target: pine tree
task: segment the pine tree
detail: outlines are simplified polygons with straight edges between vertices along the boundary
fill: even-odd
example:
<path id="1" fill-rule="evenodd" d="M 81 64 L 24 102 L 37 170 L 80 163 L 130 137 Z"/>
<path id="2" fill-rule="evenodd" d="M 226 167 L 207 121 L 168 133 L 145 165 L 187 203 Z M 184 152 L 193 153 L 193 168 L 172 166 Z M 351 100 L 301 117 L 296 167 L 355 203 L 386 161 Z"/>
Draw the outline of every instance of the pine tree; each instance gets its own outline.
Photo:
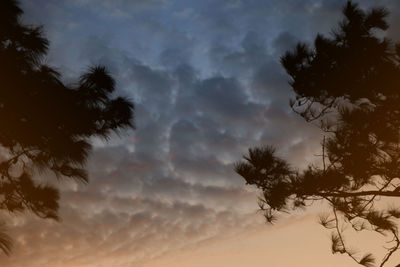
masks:
<path id="1" fill-rule="evenodd" d="M 344 229 L 346 224 L 357 232 L 374 231 L 388 237 L 387 252 L 382 259 L 379 266 L 384 266 L 400 246 L 397 221 L 400 217 L 400 209 L 395 207 L 377 208 L 377 200 L 394 197 L 400 197 L 400 99 L 400 45 L 386 38 L 379 37 L 378 32 L 388 30 L 386 19 L 388 12 L 385 8 L 375 8 L 365 12 L 349 0 L 343 10 L 344 18 L 328 37 L 318 34 L 315 39 L 313 48 L 300 42 L 293 51 L 288 51 L 281 59 L 282 64 L 291 78 L 290 84 L 297 97 L 289 103 L 293 110 L 304 118 L 306 122 L 316 124 L 323 131 L 322 148 L 322 162 L 319 166 L 311 165 L 301 171 L 292 167 L 283 159 L 276 156 L 272 146 L 251 148 L 243 161 L 236 164 L 236 172 L 242 176 L 248 184 L 254 185 L 263 192 L 259 204 L 268 222 L 274 222 L 277 212 L 286 211 L 311 205 L 317 201 L 326 201 L 331 206 L 331 212 L 320 219 L 321 224 L 332 231 L 332 252 L 346 254 L 359 264 L 366 266 L 374 266 L 375 258 L 370 252 L 360 257 L 346 243 Z"/>
<path id="2" fill-rule="evenodd" d="M 133 104 L 127 99 L 113 96 L 115 89 L 115 81 L 103 66 L 91 66 L 74 86 L 68 86 L 61 81 L 61 74 L 51 67 L 43 64 L 50 42 L 44 37 L 41 27 L 24 25 L 19 19 L 23 12 L 15 0 L 2 0 L 0 4 L 0 120 L 2 124 L 0 131 L 0 208 L 11 213 L 29 211 L 42 218 L 58 219 L 59 193 L 57 189 L 49 185 L 38 183 L 35 179 L 35 174 L 46 172 L 52 173 L 59 178 L 64 177 L 86 183 L 88 179 L 85 163 L 91 149 L 90 138 L 98 137 L 107 139 L 111 133 L 126 128 L 133 128 Z M 11 247 L 11 240 L 0 228 L 0 250 L 9 254 Z"/>

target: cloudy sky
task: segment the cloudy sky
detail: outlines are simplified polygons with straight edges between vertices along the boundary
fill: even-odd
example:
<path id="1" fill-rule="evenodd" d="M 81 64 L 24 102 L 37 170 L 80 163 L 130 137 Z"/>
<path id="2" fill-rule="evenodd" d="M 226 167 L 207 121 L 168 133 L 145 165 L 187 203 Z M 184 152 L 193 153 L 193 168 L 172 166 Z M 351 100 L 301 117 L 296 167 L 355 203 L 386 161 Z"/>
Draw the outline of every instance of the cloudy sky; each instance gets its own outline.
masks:
<path id="1" fill-rule="evenodd" d="M 9 234 L 15 239 L 12 257 L 0 256 L 0 266 L 58 267 L 109 266 L 283 266 L 354 266 L 346 256 L 331 256 L 329 232 L 317 224 L 317 216 L 323 206 L 285 216 L 274 226 L 266 225 L 257 208 L 257 191 L 244 185 L 244 181 L 233 171 L 233 165 L 250 147 L 266 144 L 274 145 L 279 153 L 295 166 L 300 168 L 313 161 L 319 152 L 320 133 L 292 113 L 288 106 L 288 100 L 292 96 L 286 75 L 279 63 L 279 57 L 299 41 L 311 42 L 318 31 L 327 34 L 341 17 L 342 0 L 125 0 L 21 0 L 25 24 L 42 24 L 51 44 L 47 62 L 63 73 L 64 82 L 71 83 L 92 64 L 106 65 L 117 82 L 119 94 L 129 97 L 136 105 L 136 130 L 114 137 L 107 144 L 93 139 L 95 147 L 88 164 L 91 182 L 87 185 L 61 182 L 60 223 L 38 219 L 28 214 L 8 217 Z M 399 1 L 383 0 L 378 3 L 391 11 L 389 35 L 394 38 L 400 36 Z M 377 4 L 372 1 L 362 1 L 362 7 L 367 8 Z"/>

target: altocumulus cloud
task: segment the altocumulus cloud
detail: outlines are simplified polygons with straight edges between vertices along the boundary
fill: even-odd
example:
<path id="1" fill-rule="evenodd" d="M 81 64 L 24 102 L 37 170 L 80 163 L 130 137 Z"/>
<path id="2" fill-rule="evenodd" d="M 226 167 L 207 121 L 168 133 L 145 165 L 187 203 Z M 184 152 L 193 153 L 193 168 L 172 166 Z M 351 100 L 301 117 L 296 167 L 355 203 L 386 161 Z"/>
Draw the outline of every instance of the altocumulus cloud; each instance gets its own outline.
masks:
<path id="1" fill-rule="evenodd" d="M 59 68 L 67 82 L 71 81 L 90 64 L 105 64 L 116 79 L 120 92 L 136 102 L 136 130 L 114 138 L 108 145 L 94 139 L 96 147 L 88 164 L 90 182 L 88 186 L 68 184 L 62 188 L 61 223 L 40 220 L 30 215 L 7 217 L 10 233 L 15 239 L 14 254 L 8 258 L 0 255 L 0 264 L 7 266 L 141 266 L 155 258 L 184 249 L 190 249 L 203 242 L 234 235 L 264 222 L 256 212 L 256 193 L 245 187 L 243 181 L 233 172 L 233 165 L 249 147 L 262 144 L 272 144 L 294 164 L 302 166 L 313 157 L 306 158 L 318 151 L 319 133 L 290 112 L 287 102 L 291 95 L 286 75 L 278 63 L 280 55 L 298 41 L 310 41 L 315 32 L 327 33 L 340 16 L 340 8 L 346 1 L 242 1 L 238 0 L 220 1 L 126 0 L 110 1 L 79 0 L 67 1 L 43 0 L 33 1 L 23 0 L 22 6 L 26 13 L 23 19 L 28 23 L 43 24 L 51 43 L 48 61 Z M 398 11 L 398 2 L 385 0 L 381 4 Z M 369 7 L 375 1 L 363 1 L 363 6 Z M 400 34 L 392 30 L 391 36 L 397 38 Z M 391 18 L 395 23 L 396 13 Z"/>

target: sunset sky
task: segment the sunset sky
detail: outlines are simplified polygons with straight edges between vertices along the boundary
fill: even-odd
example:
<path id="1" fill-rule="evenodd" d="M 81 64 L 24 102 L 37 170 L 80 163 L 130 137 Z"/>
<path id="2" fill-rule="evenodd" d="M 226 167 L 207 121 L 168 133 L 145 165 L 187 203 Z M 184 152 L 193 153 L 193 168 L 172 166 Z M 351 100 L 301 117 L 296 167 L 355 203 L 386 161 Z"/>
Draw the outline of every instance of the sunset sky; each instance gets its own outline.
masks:
<path id="1" fill-rule="evenodd" d="M 60 210 L 61 222 L 40 219 L 30 214 L 10 215 L 4 218 L 15 244 L 11 256 L 0 255 L 0 266 L 21 267 L 97 267 L 120 266 L 157 267 L 161 266 L 184 267 L 216 266 L 220 267 L 263 266 L 273 267 L 356 266 L 346 255 L 331 255 L 330 232 L 318 224 L 318 214 L 325 209 L 323 204 L 288 215 L 282 215 L 275 225 L 267 225 L 257 209 L 257 190 L 244 184 L 244 180 L 234 172 L 233 164 L 241 159 L 249 147 L 270 144 L 295 167 L 302 168 L 316 159 L 314 155 L 320 153 L 321 135 L 317 128 L 307 124 L 289 109 L 289 99 L 292 95 L 286 74 L 279 62 L 280 56 L 299 41 L 311 42 L 318 32 L 328 34 L 341 18 L 341 10 L 346 1 L 342 0 L 56 0 L 20 0 L 24 13 L 22 18 L 25 23 L 44 26 L 44 31 L 51 44 L 46 62 L 60 71 L 66 83 L 72 83 L 92 64 L 106 65 L 117 82 L 118 94 L 129 97 L 135 104 L 135 119 L 136 129 L 113 136 L 109 142 L 93 140 L 94 148 L 87 166 L 90 178 L 88 186 L 62 180 L 58 184 L 61 191 Z M 388 37 L 400 41 L 400 0 L 363 0 L 360 7 L 384 6 L 390 10 Z"/>

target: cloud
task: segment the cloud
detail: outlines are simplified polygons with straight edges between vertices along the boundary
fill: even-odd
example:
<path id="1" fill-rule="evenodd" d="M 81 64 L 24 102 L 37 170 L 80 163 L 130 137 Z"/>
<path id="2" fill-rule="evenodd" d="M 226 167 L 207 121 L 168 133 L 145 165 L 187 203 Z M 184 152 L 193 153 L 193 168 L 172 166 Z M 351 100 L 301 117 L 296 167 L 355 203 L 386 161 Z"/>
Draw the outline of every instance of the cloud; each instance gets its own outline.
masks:
<path id="1" fill-rule="evenodd" d="M 232 236 L 262 223 L 262 216 L 256 214 L 257 191 L 245 186 L 243 181 L 234 171 L 233 165 L 250 147 L 269 144 L 276 146 L 279 154 L 295 166 L 302 167 L 314 160 L 319 148 L 320 132 L 291 112 L 287 102 L 292 95 L 287 76 L 279 62 L 279 57 L 298 41 L 311 41 L 317 32 L 328 34 L 339 18 L 343 1 L 252 1 L 173 1 L 167 0 L 141 1 L 95 1 L 91 0 L 57 1 L 24 1 L 22 6 L 26 11 L 26 21 L 33 24 L 43 23 L 51 42 L 49 62 L 58 67 L 68 81 L 74 81 L 89 64 L 105 64 L 117 81 L 118 93 L 129 97 L 136 103 L 136 130 L 114 138 L 106 144 L 94 139 L 95 149 L 88 164 L 90 182 L 88 186 L 76 185 L 62 186 L 61 223 L 40 220 L 30 215 L 11 217 L 4 217 L 16 242 L 13 256 L 9 258 L 0 256 L 0 264 L 7 266 L 96 266 L 141 266 L 160 256 L 183 249 L 194 248 L 202 242 Z M 393 9 L 391 21 L 395 22 L 399 6 L 393 1 L 384 1 Z M 361 3 L 365 7 L 373 5 L 373 0 Z M 399 36 L 394 29 L 390 36 Z"/>
<path id="2" fill-rule="evenodd" d="M 15 245 L 13 257 L 0 256 L 0 261 L 8 266 L 20 266 L 25 262 L 29 262 L 29 266 L 100 266 L 104 265 L 123 266 L 134 264 L 139 266 L 154 257 L 160 256 L 168 251 L 179 249 L 183 247 L 192 246 L 199 242 L 222 235 L 230 235 L 254 223 L 250 220 L 244 221 L 239 219 L 238 213 L 226 210 L 217 211 L 200 204 L 191 204 L 180 201 L 167 201 L 163 199 L 136 197 L 118 197 L 105 193 L 73 192 L 63 194 L 61 214 L 63 223 L 56 223 L 42 220 L 26 215 L 22 220 L 15 219 L 11 233 L 15 240 Z M 29 244 L 41 244 L 39 249 Z"/>
<path id="3" fill-rule="evenodd" d="M 91 0 L 74 0 L 70 2 L 74 5 L 76 5 L 81 8 L 83 7 L 87 8 L 94 9 L 98 12 L 100 12 L 106 16 L 119 17 L 128 17 L 136 13 L 162 8 L 169 4 L 169 0 L 118 0 L 111 2 L 104 0 L 97 1 Z"/>

